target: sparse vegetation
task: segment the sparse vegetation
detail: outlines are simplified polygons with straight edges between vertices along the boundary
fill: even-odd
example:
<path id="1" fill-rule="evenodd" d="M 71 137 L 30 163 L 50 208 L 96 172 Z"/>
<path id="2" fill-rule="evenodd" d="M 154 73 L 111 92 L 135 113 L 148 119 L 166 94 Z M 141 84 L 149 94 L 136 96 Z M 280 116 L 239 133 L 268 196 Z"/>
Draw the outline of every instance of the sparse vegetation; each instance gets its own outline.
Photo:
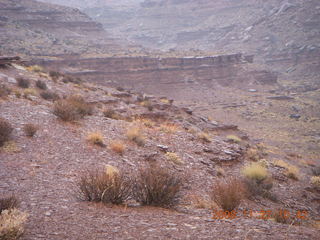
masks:
<path id="1" fill-rule="evenodd" d="M 290 215 L 287 210 L 277 209 L 279 210 L 277 210 L 273 212 L 273 216 L 275 220 L 277 223 L 288 224 L 290 221 Z"/>
<path id="2" fill-rule="evenodd" d="M 140 128 L 135 126 L 131 127 L 127 130 L 127 131 L 126 135 L 129 140 L 135 142 L 137 145 L 142 146 L 145 144 L 145 139 Z"/>
<path id="3" fill-rule="evenodd" d="M 87 141 L 91 143 L 92 144 L 98 145 L 100 146 L 104 146 L 103 137 L 101 133 L 97 132 L 91 132 L 93 133 L 89 133 L 87 137 Z"/>
<path id="4" fill-rule="evenodd" d="M 242 171 L 245 177 L 251 179 L 252 179 L 258 182 L 262 182 L 263 180 L 267 178 L 268 174 L 267 170 L 265 167 L 258 163 L 254 162 L 244 167 Z"/>
<path id="5" fill-rule="evenodd" d="M 173 152 L 167 152 L 166 154 L 166 158 L 172 162 L 178 165 L 180 165 L 184 163 L 182 159 L 179 156 L 179 155 Z"/>
<path id="6" fill-rule="evenodd" d="M 231 211 L 238 207 L 240 205 L 241 201 L 246 195 L 246 189 L 241 179 L 235 178 L 228 178 L 230 179 L 219 180 L 214 184 L 212 190 L 211 195 L 211 199 L 220 207 L 225 211 Z"/>
<path id="7" fill-rule="evenodd" d="M 30 84 L 30 80 L 29 79 L 25 79 L 25 78 L 20 77 L 18 78 L 17 79 L 17 85 L 22 88 L 29 88 Z"/>
<path id="8" fill-rule="evenodd" d="M 51 100 L 55 101 L 61 98 L 59 96 L 58 94 L 48 90 L 44 90 L 46 91 L 42 91 L 40 94 L 41 97 L 46 100 Z"/>
<path id="9" fill-rule="evenodd" d="M 132 181 L 122 173 L 115 172 L 109 173 L 106 171 L 90 170 L 80 176 L 80 179 L 77 184 L 78 186 L 78 196 L 81 200 L 88 201 L 108 203 L 117 204 L 121 204 L 125 201 L 131 196 L 132 192 Z"/>
<path id="10" fill-rule="evenodd" d="M 149 205 L 165 207 L 170 207 L 174 206 L 179 203 L 180 199 L 180 193 L 182 185 L 182 180 L 180 176 L 164 168 L 157 166 L 153 166 L 140 170 L 139 174 L 136 179 L 134 187 L 134 196 L 137 201 L 144 205 Z"/>
<path id="11" fill-rule="evenodd" d="M 123 154 L 125 150 L 125 146 L 123 142 L 121 141 L 111 141 L 110 145 L 110 149 L 115 152 L 121 155 Z"/>
<path id="12" fill-rule="evenodd" d="M 4 143 L 9 140 L 11 133 L 13 130 L 13 128 L 12 128 L 10 123 L 6 120 L 2 118 L 0 118 L 0 146 L 3 146 Z"/>
<path id="13" fill-rule="evenodd" d="M 36 83 L 36 87 L 37 87 L 42 90 L 46 90 L 47 88 L 47 86 L 45 82 L 41 80 L 37 80 Z"/>
<path id="14" fill-rule="evenodd" d="M 3 240 L 16 240 L 20 238 L 23 235 L 24 231 L 24 224 L 27 220 L 28 214 L 25 213 L 18 210 L 19 209 L 13 208 L 15 209 L 5 210 L 0 214 L 0 239 Z"/>
<path id="15" fill-rule="evenodd" d="M 26 136 L 31 137 L 33 137 L 37 131 L 38 130 L 38 126 L 37 126 L 33 124 L 25 124 L 23 130 L 24 128 L 24 133 L 25 131 Z"/>

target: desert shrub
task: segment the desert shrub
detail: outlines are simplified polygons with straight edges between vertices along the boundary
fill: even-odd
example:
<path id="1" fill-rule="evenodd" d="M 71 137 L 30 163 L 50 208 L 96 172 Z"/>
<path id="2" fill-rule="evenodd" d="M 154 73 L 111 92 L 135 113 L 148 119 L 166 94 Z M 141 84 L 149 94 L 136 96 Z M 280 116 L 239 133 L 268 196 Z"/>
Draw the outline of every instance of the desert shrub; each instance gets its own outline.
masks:
<path id="1" fill-rule="evenodd" d="M 19 207 L 18 206 L 18 201 L 16 197 L 15 196 L 11 196 L 6 198 L 1 198 L 0 201 L 0 214 L 5 210 L 9 210 L 15 208 Z"/>
<path id="2" fill-rule="evenodd" d="M 111 141 L 110 145 L 110 149 L 115 152 L 122 155 L 123 154 L 125 150 L 125 146 L 123 142 L 119 141 Z"/>
<path id="3" fill-rule="evenodd" d="M 36 89 L 32 88 L 26 88 L 28 89 L 24 89 L 23 94 L 24 98 L 29 98 L 29 96 L 36 96 L 37 94 L 37 93 Z"/>
<path id="4" fill-rule="evenodd" d="M 0 216 L 0 239 L 3 240 L 16 240 L 20 238 L 23 235 L 24 231 L 24 224 L 27 220 L 28 214 L 25 213 L 20 211 L 19 210 L 14 208 L 9 210 L 4 210 Z"/>
<path id="5" fill-rule="evenodd" d="M 82 96 L 77 95 L 73 95 L 66 100 L 75 107 L 80 115 L 83 116 L 87 115 L 91 115 L 93 114 L 94 106 L 86 102 Z"/>
<path id="6" fill-rule="evenodd" d="M 80 115 L 76 107 L 66 100 L 59 100 L 55 102 L 54 107 L 53 113 L 62 120 L 65 121 L 74 121 L 80 118 Z"/>
<path id="7" fill-rule="evenodd" d="M 36 83 L 36 87 L 40 88 L 38 89 L 46 90 L 47 88 L 47 86 L 45 82 L 41 80 L 37 80 Z"/>
<path id="8" fill-rule="evenodd" d="M 138 127 L 132 127 L 128 129 L 126 135 L 129 140 L 135 142 L 137 145 L 142 146 L 145 144 L 145 139 L 142 133 L 140 128 Z"/>
<path id="9" fill-rule="evenodd" d="M 0 146 L 2 146 L 5 142 L 9 140 L 11 132 L 13 131 L 13 128 L 12 128 L 10 123 L 6 120 L 2 118 L 0 118 Z"/>
<path id="10" fill-rule="evenodd" d="M 77 78 L 70 76 L 63 76 L 65 77 L 61 80 L 65 83 L 69 83 L 70 81 L 70 83 L 81 84 L 82 82 L 83 81 L 79 78 Z"/>
<path id="11" fill-rule="evenodd" d="M 263 180 L 267 178 L 268 174 L 267 170 L 265 167 L 258 163 L 254 162 L 249 165 L 245 166 L 242 171 L 242 172 L 246 178 L 252 179 L 258 182 L 262 182 Z"/>
<path id="12" fill-rule="evenodd" d="M 131 180 L 123 174 L 115 171 L 108 173 L 107 171 L 91 170 L 81 175 L 81 176 L 77 184 L 78 186 L 78 195 L 81 200 L 88 201 L 108 203 L 117 204 L 121 204 L 128 199 L 131 195 L 132 189 Z"/>
<path id="13" fill-rule="evenodd" d="M 31 137 L 33 137 L 37 131 L 38 129 L 38 127 L 36 125 L 32 124 L 25 124 L 23 129 L 26 135 L 26 136 Z"/>
<path id="14" fill-rule="evenodd" d="M 23 78 L 19 77 L 21 78 L 17 78 L 17 83 L 19 87 L 24 88 L 29 88 L 30 84 L 30 80 L 28 79 Z"/>
<path id="15" fill-rule="evenodd" d="M 136 179 L 134 187 L 134 198 L 139 202 L 144 205 L 149 205 L 165 207 L 171 207 L 179 203 L 180 199 L 180 193 L 182 185 L 182 178 L 178 175 L 164 168 L 157 166 L 152 166 L 144 169 L 140 169 L 139 173 Z"/>
<path id="16" fill-rule="evenodd" d="M 40 94 L 41 97 L 46 100 L 51 100 L 55 101 L 61 98 L 59 96 L 58 94 L 48 90 L 44 91 L 43 90 Z"/>
<path id="17" fill-rule="evenodd" d="M 246 178 L 244 181 L 245 186 L 246 186 L 248 197 L 263 196 L 261 197 L 269 199 L 272 201 L 277 202 L 277 196 L 270 191 L 272 189 L 273 185 L 272 179 L 270 178 L 268 178 L 262 181 L 257 181 L 254 179 Z"/>
<path id="18" fill-rule="evenodd" d="M 93 133 L 89 133 L 87 137 L 87 141 L 91 143 L 92 144 L 98 145 L 101 146 L 105 146 L 103 142 L 103 137 L 101 133 L 97 132 L 91 132 Z"/>
<path id="19" fill-rule="evenodd" d="M 315 176 L 311 177 L 311 184 L 315 187 L 320 188 L 320 176 Z"/>
<path id="20" fill-rule="evenodd" d="M 179 155 L 173 152 L 167 152 L 166 154 L 166 158 L 171 161 L 175 163 L 176 164 L 180 165 L 184 163 L 183 161 L 179 156 Z"/>
<path id="21" fill-rule="evenodd" d="M 5 85 L 4 84 L 0 84 L 0 98 L 4 98 L 8 96 L 11 92 L 11 89 L 9 88 Z"/>
<path id="22" fill-rule="evenodd" d="M 92 106 L 84 101 L 82 97 L 74 96 L 69 98 L 56 101 L 54 105 L 54 108 L 53 113 L 57 116 L 64 121 L 73 121 L 83 117 L 86 115 L 91 115 L 93 112 L 93 106 Z"/>
<path id="23" fill-rule="evenodd" d="M 218 180 L 218 181 L 214 183 L 213 188 L 212 186 L 211 198 L 216 204 L 224 210 L 227 211 L 231 211 L 238 207 L 240 205 L 241 201 L 246 195 L 246 189 L 241 179 L 235 178 L 228 178 L 230 179 Z"/>

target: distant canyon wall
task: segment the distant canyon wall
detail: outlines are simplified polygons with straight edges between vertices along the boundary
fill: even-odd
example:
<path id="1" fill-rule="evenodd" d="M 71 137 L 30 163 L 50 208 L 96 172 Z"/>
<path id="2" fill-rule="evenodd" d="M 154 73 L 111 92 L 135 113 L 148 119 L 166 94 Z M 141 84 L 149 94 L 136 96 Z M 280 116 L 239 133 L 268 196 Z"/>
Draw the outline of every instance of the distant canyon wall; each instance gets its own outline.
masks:
<path id="1" fill-rule="evenodd" d="M 200 57 L 177 57 L 161 58 L 139 57 L 121 57 L 93 58 L 79 59 L 75 57 L 66 57 L 60 60 L 45 60 L 34 62 L 45 66 L 52 69 L 62 70 L 66 73 L 86 79 L 86 80 L 108 85 L 129 88 L 153 94 L 158 93 L 162 94 L 167 93 L 173 93 L 178 90 L 190 87 L 204 86 L 208 88 L 213 88 L 218 84 L 222 86 L 247 86 L 253 83 L 262 84 L 273 84 L 277 82 L 277 74 L 262 70 L 249 70 L 243 66 L 250 65 L 253 61 L 253 56 L 245 56 L 239 53 L 236 54 Z"/>

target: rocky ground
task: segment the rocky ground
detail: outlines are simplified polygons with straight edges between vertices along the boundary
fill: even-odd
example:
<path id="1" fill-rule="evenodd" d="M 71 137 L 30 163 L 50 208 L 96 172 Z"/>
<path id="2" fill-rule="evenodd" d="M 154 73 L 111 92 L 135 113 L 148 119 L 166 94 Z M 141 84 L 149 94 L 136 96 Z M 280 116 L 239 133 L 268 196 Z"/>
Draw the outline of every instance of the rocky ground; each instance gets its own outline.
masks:
<path id="1" fill-rule="evenodd" d="M 317 239 L 319 235 L 319 194 L 310 184 L 310 172 L 317 162 L 301 164 L 299 156 L 290 154 L 285 161 L 300 168 L 298 180 L 288 179 L 282 168 L 273 164 L 274 158 L 284 156 L 280 145 L 277 152 L 258 135 L 253 139 L 247 138 L 256 132 L 239 131 L 232 123 L 233 115 L 225 108 L 225 124 L 217 120 L 219 116 L 204 117 L 204 110 L 199 115 L 196 106 L 178 107 L 167 99 L 95 85 L 88 83 L 75 83 L 52 79 L 47 73 L 31 71 L 18 65 L 0 69 L 0 84 L 11 89 L 11 94 L 0 100 L 1 117 L 9 121 L 14 128 L 12 139 L 0 149 L 0 194 L 5 195 L 13 193 L 20 199 L 22 209 L 30 214 L 23 239 L 213 239 Z M 75 194 L 75 185 L 81 171 L 94 167 L 103 168 L 107 163 L 127 172 L 135 172 L 140 167 L 148 165 L 155 162 L 182 175 L 186 179 L 181 203 L 172 210 L 152 207 L 142 207 L 134 203 L 122 206 L 102 205 L 79 201 Z M 222 177 L 217 173 L 221 167 L 224 171 L 224 176 L 241 176 L 241 168 L 250 161 L 252 149 L 259 150 L 258 157 L 263 158 L 273 179 L 272 193 L 276 195 L 278 200 L 273 201 L 260 197 L 242 202 L 238 210 L 239 214 L 236 219 L 214 220 L 211 208 L 205 205 L 213 183 Z M 41 91 L 35 87 L 35 82 L 40 79 L 45 82 L 50 90 L 56 93 L 61 97 L 73 94 L 81 95 L 95 107 L 94 113 L 74 123 L 67 123 L 60 120 L 53 114 L 53 102 L 40 98 Z M 295 218 L 288 224 L 277 223 L 272 219 L 265 220 L 259 219 L 259 213 L 249 217 L 242 214 L 244 210 L 274 210 L 279 208 L 288 209 L 293 215 L 300 210 L 308 211 L 308 218 L 303 220 Z M 139 146 L 126 139 L 126 131 L 136 125 L 141 128 L 146 141 L 144 146 Z M 86 139 L 90 132 L 100 132 L 104 137 L 105 147 L 91 145 Z M 113 140 L 122 140 L 127 148 L 122 156 L 110 150 L 109 144 Z M 33 138 L 26 137 L 22 127 L 26 122 L 38 125 L 39 129 Z M 31 79 L 29 90 L 18 88 L 15 80 L 20 76 Z M 180 158 L 180 162 L 172 162 L 165 156 L 165 152 L 175 152 Z M 118 117 L 108 118 L 104 116 L 103 110 L 114 109 Z M 244 117 L 252 116 L 247 121 L 257 120 L 257 126 L 267 126 L 273 122 L 264 125 L 247 112 Z M 206 142 L 200 139 L 199 134 L 207 131 L 210 141 Z M 230 136 L 236 136 L 241 140 L 233 141 Z M 260 89 L 258 93 L 247 93 L 254 95 L 260 95 Z M 261 96 L 252 96 L 252 101 Z M 257 99 L 254 104 L 260 105 Z M 245 105 L 240 108 L 245 110 Z"/>

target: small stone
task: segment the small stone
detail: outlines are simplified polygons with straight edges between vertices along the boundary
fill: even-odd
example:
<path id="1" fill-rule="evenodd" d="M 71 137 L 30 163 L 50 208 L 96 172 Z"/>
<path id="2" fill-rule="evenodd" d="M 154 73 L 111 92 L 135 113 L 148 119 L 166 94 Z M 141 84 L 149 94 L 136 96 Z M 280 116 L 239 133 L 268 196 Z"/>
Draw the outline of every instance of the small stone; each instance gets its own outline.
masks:
<path id="1" fill-rule="evenodd" d="M 162 151 L 167 152 L 169 149 L 169 147 L 164 145 L 157 145 L 158 148 Z"/>
<path id="2" fill-rule="evenodd" d="M 51 212 L 50 211 L 46 211 L 48 212 L 45 212 L 45 216 L 51 216 Z"/>

